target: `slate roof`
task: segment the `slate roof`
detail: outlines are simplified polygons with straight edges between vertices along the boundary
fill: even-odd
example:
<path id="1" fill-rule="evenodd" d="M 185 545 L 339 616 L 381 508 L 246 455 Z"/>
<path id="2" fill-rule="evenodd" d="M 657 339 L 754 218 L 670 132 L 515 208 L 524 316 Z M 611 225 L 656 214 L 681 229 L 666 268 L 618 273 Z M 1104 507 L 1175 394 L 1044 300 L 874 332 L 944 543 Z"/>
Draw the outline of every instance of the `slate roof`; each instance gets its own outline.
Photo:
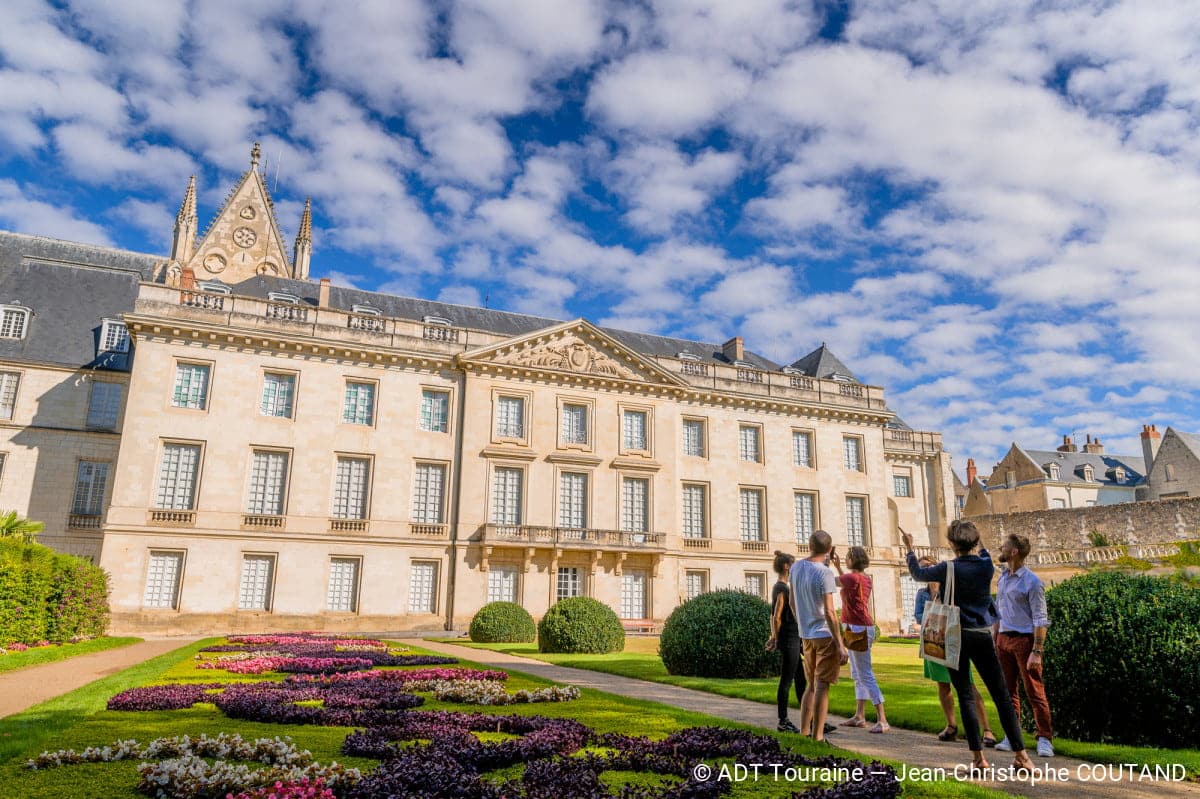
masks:
<path id="1" fill-rule="evenodd" d="M 1200 459 L 1200 435 L 1191 433 L 1186 433 L 1173 428 L 1167 428 L 1172 431 L 1179 440 L 1196 456 Z"/>
<path id="2" fill-rule="evenodd" d="M 826 344 L 822 343 L 820 347 L 792 363 L 790 367 L 798 370 L 809 376 L 821 379 L 834 379 L 840 377 L 857 383 L 861 382 L 847 366 L 829 350 Z"/>
<path id="3" fill-rule="evenodd" d="M 1099 485 L 1110 487 L 1133 487 L 1145 481 L 1141 470 L 1142 457 L 1074 452 L 1023 450 L 1040 468 L 1049 463 L 1058 463 L 1060 467 L 1060 481 L 1074 484 Z M 1083 479 L 1081 472 L 1084 465 L 1092 465 L 1095 480 L 1089 483 Z M 1125 481 L 1118 482 L 1113 479 L 1109 471 L 1117 467 L 1125 468 Z M 1139 464 L 1136 468 L 1130 464 Z"/>

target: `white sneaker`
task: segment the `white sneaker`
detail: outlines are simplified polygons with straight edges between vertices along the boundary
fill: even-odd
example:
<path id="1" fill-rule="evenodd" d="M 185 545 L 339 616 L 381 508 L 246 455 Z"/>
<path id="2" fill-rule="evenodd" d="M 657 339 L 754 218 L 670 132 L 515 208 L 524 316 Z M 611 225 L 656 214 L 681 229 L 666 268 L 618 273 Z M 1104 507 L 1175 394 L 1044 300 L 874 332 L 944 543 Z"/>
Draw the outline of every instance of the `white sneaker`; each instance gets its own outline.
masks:
<path id="1" fill-rule="evenodd" d="M 1008 740 L 1006 736 L 1005 738 L 996 744 L 995 748 L 997 751 L 1010 752 L 1014 751 L 1011 745 Z"/>
<path id="2" fill-rule="evenodd" d="M 1054 757 L 1055 753 L 1051 741 L 1044 737 L 1038 737 L 1036 749 L 1038 756 L 1047 758 Z"/>

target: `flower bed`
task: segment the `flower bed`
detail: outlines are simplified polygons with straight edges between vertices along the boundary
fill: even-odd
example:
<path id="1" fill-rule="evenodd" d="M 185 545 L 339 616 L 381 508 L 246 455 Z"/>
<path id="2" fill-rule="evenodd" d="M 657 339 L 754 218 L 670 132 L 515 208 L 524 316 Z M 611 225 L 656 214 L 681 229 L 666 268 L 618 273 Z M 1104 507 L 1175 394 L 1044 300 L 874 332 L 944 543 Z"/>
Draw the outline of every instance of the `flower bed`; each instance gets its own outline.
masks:
<path id="1" fill-rule="evenodd" d="M 370 659 L 359 657 L 343 657 L 329 656 L 323 657 L 303 656 L 299 657 L 285 656 L 261 656 L 245 659 L 204 661 L 198 664 L 198 668 L 207 669 L 219 669 L 238 674 L 258 674 L 273 672 L 316 674 L 328 674 L 372 669 L 374 663 Z"/>

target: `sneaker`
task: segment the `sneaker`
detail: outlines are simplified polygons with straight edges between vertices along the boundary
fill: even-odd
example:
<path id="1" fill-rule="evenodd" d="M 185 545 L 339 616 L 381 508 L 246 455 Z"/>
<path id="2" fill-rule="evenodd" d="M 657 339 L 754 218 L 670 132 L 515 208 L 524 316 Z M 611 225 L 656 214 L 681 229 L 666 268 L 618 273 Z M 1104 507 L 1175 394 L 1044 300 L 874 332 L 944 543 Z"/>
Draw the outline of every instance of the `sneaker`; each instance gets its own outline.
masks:
<path id="1" fill-rule="evenodd" d="M 1012 746 L 1009 742 L 1008 738 L 1006 737 L 1002 740 L 996 744 L 995 748 L 997 751 L 1008 752 L 1012 752 L 1013 750 Z"/>
<path id="2" fill-rule="evenodd" d="M 799 728 L 794 725 L 789 719 L 782 719 L 777 726 L 777 731 L 781 732 L 798 733 L 800 732 Z"/>
<path id="3" fill-rule="evenodd" d="M 1038 736 L 1036 749 L 1038 756 L 1047 758 L 1054 757 L 1055 753 L 1051 741 L 1047 738 Z"/>

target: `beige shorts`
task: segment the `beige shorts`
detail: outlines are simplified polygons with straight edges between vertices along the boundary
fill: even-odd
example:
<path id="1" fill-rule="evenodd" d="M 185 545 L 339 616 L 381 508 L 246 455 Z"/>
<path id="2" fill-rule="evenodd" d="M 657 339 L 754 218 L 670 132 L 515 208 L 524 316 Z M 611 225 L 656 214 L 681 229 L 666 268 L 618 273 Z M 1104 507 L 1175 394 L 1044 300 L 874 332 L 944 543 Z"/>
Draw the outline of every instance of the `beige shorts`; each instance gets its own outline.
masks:
<path id="1" fill-rule="evenodd" d="M 825 638 L 803 639 L 803 649 L 804 671 L 807 682 L 812 685 L 816 680 L 829 685 L 837 684 L 840 675 L 841 661 L 837 643 L 833 637 Z"/>

